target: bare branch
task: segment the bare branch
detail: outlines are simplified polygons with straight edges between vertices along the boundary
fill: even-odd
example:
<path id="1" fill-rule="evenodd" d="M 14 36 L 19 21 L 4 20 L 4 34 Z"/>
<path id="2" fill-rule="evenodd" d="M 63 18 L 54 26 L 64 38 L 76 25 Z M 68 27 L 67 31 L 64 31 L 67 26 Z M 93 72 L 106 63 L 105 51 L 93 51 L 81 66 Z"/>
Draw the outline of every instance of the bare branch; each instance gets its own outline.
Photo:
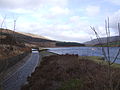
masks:
<path id="1" fill-rule="evenodd" d="M 111 64 L 111 65 L 114 64 L 118 57 L 120 53 L 120 49 L 119 49 L 116 56 L 115 57 L 112 63 Z"/>
<path id="2" fill-rule="evenodd" d="M 114 64 L 120 54 L 120 49 L 119 49 L 112 63 L 111 64 L 112 66 L 113 62 Z M 119 36 L 120 38 L 120 23 L 118 23 L 118 28 Z"/>
<path id="3" fill-rule="evenodd" d="M 107 60 L 107 57 L 105 51 L 103 47 L 101 38 L 100 37 L 96 31 L 95 28 L 90 26 L 91 28 L 94 32 L 100 45 L 102 49 L 103 54 L 106 60 Z"/>
<path id="4" fill-rule="evenodd" d="M 6 18 L 6 14 L 4 18 L 3 19 L 3 20 L 1 24 L 1 29 L 3 26 L 4 22 Z"/>

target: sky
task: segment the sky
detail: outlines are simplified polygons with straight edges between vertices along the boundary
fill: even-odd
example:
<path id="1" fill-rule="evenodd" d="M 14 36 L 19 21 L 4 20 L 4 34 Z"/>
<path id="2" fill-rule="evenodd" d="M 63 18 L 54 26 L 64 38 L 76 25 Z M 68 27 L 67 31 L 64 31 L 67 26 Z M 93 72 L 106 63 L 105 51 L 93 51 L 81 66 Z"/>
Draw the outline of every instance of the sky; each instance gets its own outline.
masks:
<path id="1" fill-rule="evenodd" d="M 118 35 L 118 32 L 117 25 L 120 21 L 120 0 L 0 0 L 0 25 L 2 24 L 4 17 L 5 19 L 4 24 L 0 27 L 14 30 L 14 20 L 16 20 L 16 31 L 19 32 L 23 32 L 41 35 L 46 37 L 50 39 L 62 41 L 79 42 L 85 42 L 95 38 L 95 33 L 91 30 L 90 26 L 95 27 L 96 30 L 100 36 L 100 37 L 104 37 L 106 36 L 105 29 L 105 20 L 109 19 L 111 35 L 112 36 Z"/>

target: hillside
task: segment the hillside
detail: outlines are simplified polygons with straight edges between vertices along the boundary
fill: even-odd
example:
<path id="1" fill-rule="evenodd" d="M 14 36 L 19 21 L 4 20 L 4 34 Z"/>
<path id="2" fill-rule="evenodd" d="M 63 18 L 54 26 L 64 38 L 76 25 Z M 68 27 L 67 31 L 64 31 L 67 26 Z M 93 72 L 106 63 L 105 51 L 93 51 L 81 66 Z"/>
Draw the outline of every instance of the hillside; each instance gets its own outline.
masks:
<path id="1" fill-rule="evenodd" d="M 95 45 L 104 44 L 105 45 L 107 41 L 107 39 L 108 38 L 105 37 L 101 38 L 101 43 L 99 43 L 97 39 L 94 39 L 90 41 L 85 42 L 84 44 L 89 45 Z M 116 45 L 120 44 L 117 42 L 120 42 L 120 37 L 118 36 L 111 36 L 113 37 L 109 37 L 110 42 L 108 42 L 114 45 L 118 44 Z"/>
<path id="2" fill-rule="evenodd" d="M 46 47 L 51 46 L 53 45 L 54 47 L 54 43 L 55 41 L 45 38 L 45 37 L 32 34 L 21 33 L 19 32 L 15 32 L 11 30 L 5 29 L 0 29 L 0 32 L 2 36 L 1 37 L 2 41 L 3 39 L 2 43 L 9 44 L 11 42 L 11 38 L 13 38 L 15 44 L 16 41 L 18 44 L 19 46 L 19 44 L 23 44 L 27 46 L 34 47 L 40 47 L 38 46 L 44 47 L 42 46 Z"/>
<path id="3" fill-rule="evenodd" d="M 47 38 L 39 35 L 28 33 L 19 32 L 19 33 L 24 35 L 33 37 L 34 38 L 38 38 L 50 40 L 50 39 Z"/>
<path id="4" fill-rule="evenodd" d="M 14 65 L 31 52 L 31 48 L 26 46 L 25 45 L 23 41 L 14 37 L 17 37 L 14 35 L 18 35 L 15 31 L 13 35 L 13 32 L 12 31 L 4 29 L 0 29 L 0 74 L 2 71 L 6 71 L 6 70 Z"/>
<path id="5" fill-rule="evenodd" d="M 36 34 L 26 33 L 16 32 L 11 30 L 5 29 L 0 29 L 0 32 L 2 36 L 1 39 L 2 43 L 7 44 L 11 43 L 15 45 L 22 45 L 30 47 L 63 47 L 78 46 L 84 46 L 84 44 L 72 42 L 63 42 L 52 40 L 49 39 L 43 36 L 35 35 Z"/>
<path id="6" fill-rule="evenodd" d="M 52 40 L 45 38 L 45 37 L 33 34 L 27 33 L 16 32 L 8 29 L 0 29 L 0 33 L 2 30 L 3 35 L 4 33 L 9 34 L 13 36 L 15 36 L 16 39 L 18 39 L 22 40 L 26 42 L 30 42 L 29 40 L 33 40 L 31 42 L 34 41 L 32 42 L 36 41 L 39 42 L 40 41 L 44 41 L 44 42 L 48 41 L 52 41 Z"/>
<path id="7" fill-rule="evenodd" d="M 56 46 L 59 47 L 70 47 L 73 46 L 71 47 L 80 46 L 86 46 L 84 44 L 73 42 L 56 42 Z"/>

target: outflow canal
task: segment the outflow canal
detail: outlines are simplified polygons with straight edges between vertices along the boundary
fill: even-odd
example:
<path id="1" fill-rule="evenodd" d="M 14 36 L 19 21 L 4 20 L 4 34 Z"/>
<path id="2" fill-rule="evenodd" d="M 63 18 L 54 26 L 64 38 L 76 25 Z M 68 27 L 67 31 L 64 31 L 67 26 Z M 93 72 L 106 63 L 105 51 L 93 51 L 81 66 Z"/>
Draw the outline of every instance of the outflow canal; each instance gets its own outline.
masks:
<path id="1" fill-rule="evenodd" d="M 26 62 L 20 67 L 16 70 L 17 71 L 11 74 L 13 75 L 11 75 L 4 80 L 2 84 L 3 88 L 3 90 L 20 90 L 21 89 L 21 85 L 22 86 L 26 83 L 27 79 L 28 76 L 34 71 L 36 66 L 37 66 L 39 62 L 39 56 L 40 58 L 39 53 L 38 51 L 32 51 L 31 55 L 30 56 Z"/>

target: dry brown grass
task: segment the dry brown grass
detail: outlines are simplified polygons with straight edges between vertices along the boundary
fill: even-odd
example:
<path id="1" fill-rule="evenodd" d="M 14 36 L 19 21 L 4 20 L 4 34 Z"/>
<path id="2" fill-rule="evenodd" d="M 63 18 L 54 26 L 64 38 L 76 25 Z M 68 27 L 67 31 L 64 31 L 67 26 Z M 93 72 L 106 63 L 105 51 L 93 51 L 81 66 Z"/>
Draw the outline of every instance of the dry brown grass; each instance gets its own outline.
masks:
<path id="1" fill-rule="evenodd" d="M 30 48 L 23 47 L 13 46 L 12 47 L 9 45 L 0 45 L 0 60 L 1 60 L 13 57 L 14 56 L 16 56 L 23 53 L 27 51 L 30 51 Z"/>
<path id="2" fill-rule="evenodd" d="M 26 53 L 30 51 L 32 49 L 28 48 L 23 47 L 25 48 L 22 47 L 14 46 L 11 47 L 10 45 L 0 45 L 0 73 L 7 70 L 7 68 L 9 68 L 15 64 L 19 61 L 21 61 L 18 59 L 22 59 L 22 55 L 24 58 L 24 54 L 27 55 Z"/>
<path id="3" fill-rule="evenodd" d="M 108 69 L 106 65 L 104 65 L 98 64 L 93 61 L 85 59 L 80 59 L 79 60 L 78 55 L 52 55 L 54 56 L 44 57 L 39 67 L 37 67 L 34 73 L 32 73 L 31 77 L 28 77 L 28 84 L 23 87 L 22 90 L 109 90 L 108 83 L 107 71 Z M 120 77 L 120 69 L 116 68 L 111 68 L 112 74 L 112 84 L 114 89 L 112 90 L 120 90 L 120 83 L 119 85 Z"/>

